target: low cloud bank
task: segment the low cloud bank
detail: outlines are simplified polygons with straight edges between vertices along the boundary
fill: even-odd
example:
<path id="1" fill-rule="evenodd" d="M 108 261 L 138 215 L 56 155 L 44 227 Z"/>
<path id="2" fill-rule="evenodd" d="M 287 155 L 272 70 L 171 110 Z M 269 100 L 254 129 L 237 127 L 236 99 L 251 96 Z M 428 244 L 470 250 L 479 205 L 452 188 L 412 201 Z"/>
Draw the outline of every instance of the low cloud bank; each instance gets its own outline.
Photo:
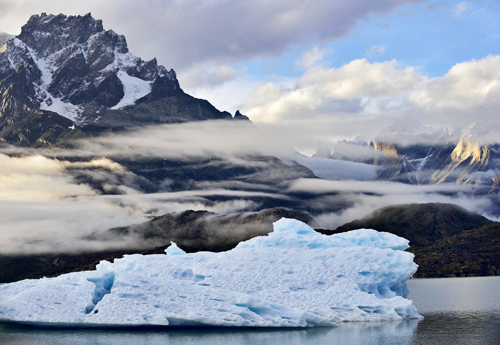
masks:
<path id="1" fill-rule="evenodd" d="M 118 164 L 107 159 L 75 163 L 39 156 L 11 157 L 0 153 L 0 219 L 0 254 L 25 254 L 55 252 L 74 253 L 119 248 L 135 248 L 153 245 L 133 237 L 118 237 L 110 241 L 95 241 L 88 238 L 89 235 L 105 231 L 110 228 L 140 223 L 146 221 L 151 217 L 171 212 L 178 212 L 190 209 L 211 211 L 224 214 L 257 209 L 261 205 L 253 199 L 264 198 L 287 199 L 284 195 L 256 191 L 250 192 L 229 190 L 222 188 L 213 189 L 209 184 L 202 190 L 166 193 L 141 194 L 131 188 L 122 186 L 129 193 L 121 195 L 102 195 L 88 185 L 79 183 L 73 176 L 74 169 L 85 170 L 89 173 L 102 174 L 108 178 L 125 173 L 125 169 Z M 104 167 L 104 170 L 94 170 L 95 167 Z"/>
<path id="2" fill-rule="evenodd" d="M 378 168 L 371 165 L 325 159 L 312 159 L 271 146 L 272 141 L 253 141 L 243 137 L 238 143 L 238 135 L 224 138 L 210 145 L 207 140 L 221 136 L 221 127 L 208 123 L 204 133 L 202 124 L 168 126 L 157 129 L 144 129 L 130 135 L 128 143 L 124 135 L 100 138 L 93 143 L 87 140 L 77 152 L 86 153 L 88 160 L 72 161 L 69 150 L 57 155 L 59 159 L 38 155 L 20 157 L 0 154 L 0 218 L 0 254 L 24 254 L 53 252 L 74 253 L 109 249 L 150 247 L 155 244 L 133 236 L 117 237 L 112 240 L 95 240 L 95 235 L 112 228 L 145 222 L 153 216 L 188 210 L 206 210 L 222 214 L 254 211 L 278 205 L 291 207 L 309 212 L 322 227 L 331 229 L 388 205 L 410 203 L 441 202 L 456 204 L 489 217 L 500 214 L 496 208 L 500 203 L 496 195 L 475 195 L 474 186 L 450 184 L 426 185 L 410 185 L 393 182 L 374 181 Z M 166 159 L 185 159 L 211 154 L 237 167 L 245 167 L 244 172 L 251 171 L 252 177 L 236 175 L 235 179 L 207 180 L 193 180 L 189 190 L 148 193 L 141 191 L 141 177 L 130 171 L 123 165 L 103 156 L 123 153 L 121 145 L 128 145 L 126 150 L 132 159 L 151 156 Z M 287 163 L 251 161 L 242 154 L 257 150 L 279 151 Z M 300 169 L 287 174 L 288 168 L 296 167 L 292 159 L 308 167 L 323 179 L 305 178 Z M 485 178 L 493 176 L 493 172 L 477 173 Z M 197 135 L 201 136 L 198 142 L 191 142 Z M 140 143 L 139 137 L 152 139 Z M 94 158 L 99 151 L 102 158 Z"/>
<path id="3" fill-rule="evenodd" d="M 475 195 L 473 186 L 451 184 L 429 185 L 411 185 L 395 182 L 373 181 L 332 181 L 308 179 L 301 179 L 293 182 L 287 192 L 308 193 L 317 196 L 308 202 L 309 207 L 316 210 L 313 215 L 317 222 L 326 229 L 333 229 L 350 221 L 361 218 L 377 209 L 387 206 L 401 204 L 438 202 L 455 204 L 493 219 L 497 219 L 499 199 L 497 195 Z"/>

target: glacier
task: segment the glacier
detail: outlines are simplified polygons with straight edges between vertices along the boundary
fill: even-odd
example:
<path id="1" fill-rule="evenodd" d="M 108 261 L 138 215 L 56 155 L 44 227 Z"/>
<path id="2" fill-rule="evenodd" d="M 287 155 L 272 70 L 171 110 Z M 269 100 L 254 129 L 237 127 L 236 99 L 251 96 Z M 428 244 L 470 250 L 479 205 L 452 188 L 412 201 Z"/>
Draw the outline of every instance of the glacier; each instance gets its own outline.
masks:
<path id="1" fill-rule="evenodd" d="M 209 326 L 257 327 L 295 327 L 334 326 L 346 321 L 376 321 L 421 318 L 411 301 L 405 298 L 409 292 L 405 282 L 418 270 L 412 254 L 404 251 L 408 246 L 408 241 L 398 236 L 369 229 L 363 229 L 327 236 L 316 232 L 307 225 L 296 220 L 283 218 L 274 223 L 274 232 L 242 242 L 233 249 L 222 253 L 202 252 L 187 254 L 173 243 L 166 251 L 166 255 L 128 255 L 113 262 L 102 261 L 95 270 L 65 274 L 58 277 L 22 281 L 0 285 L 0 321 L 58 327 Z"/>
<path id="2" fill-rule="evenodd" d="M 124 88 L 124 95 L 120 102 L 110 109 L 120 109 L 126 106 L 130 105 L 134 105 L 137 100 L 145 96 L 151 92 L 151 86 L 152 82 L 143 80 L 129 75 L 124 71 L 120 71 L 116 74 L 122 83 Z"/>

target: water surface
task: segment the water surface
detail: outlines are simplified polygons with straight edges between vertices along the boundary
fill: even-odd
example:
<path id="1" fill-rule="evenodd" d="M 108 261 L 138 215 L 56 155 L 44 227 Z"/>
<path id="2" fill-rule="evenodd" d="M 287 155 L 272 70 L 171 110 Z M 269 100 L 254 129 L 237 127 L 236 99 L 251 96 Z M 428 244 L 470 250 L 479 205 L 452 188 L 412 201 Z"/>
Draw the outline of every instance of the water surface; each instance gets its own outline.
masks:
<path id="1" fill-rule="evenodd" d="M 120 344 L 124 345 L 159 344 L 213 345 L 244 344 L 276 344 L 359 345 L 434 344 L 451 345 L 500 344 L 500 277 L 482 277 L 476 278 L 417 279 L 408 281 L 411 291 L 408 298 L 412 299 L 420 314 L 424 316 L 424 320 L 411 320 L 395 322 L 346 323 L 334 328 L 325 328 L 272 330 L 264 329 L 219 329 L 131 330 L 40 329 L 39 328 L 0 323 L 0 345 L 49 344 Z"/>

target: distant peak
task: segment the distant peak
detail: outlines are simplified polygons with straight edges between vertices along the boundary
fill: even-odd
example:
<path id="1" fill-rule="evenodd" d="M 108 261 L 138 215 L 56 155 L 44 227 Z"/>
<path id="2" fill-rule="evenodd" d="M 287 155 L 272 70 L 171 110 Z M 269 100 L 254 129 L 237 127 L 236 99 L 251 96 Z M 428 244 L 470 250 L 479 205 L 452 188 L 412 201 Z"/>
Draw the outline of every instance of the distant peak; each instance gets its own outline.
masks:
<path id="1" fill-rule="evenodd" d="M 250 119 L 246 116 L 242 114 L 241 114 L 239 110 L 237 110 L 234 116 L 234 119 L 241 120 L 248 120 Z"/>

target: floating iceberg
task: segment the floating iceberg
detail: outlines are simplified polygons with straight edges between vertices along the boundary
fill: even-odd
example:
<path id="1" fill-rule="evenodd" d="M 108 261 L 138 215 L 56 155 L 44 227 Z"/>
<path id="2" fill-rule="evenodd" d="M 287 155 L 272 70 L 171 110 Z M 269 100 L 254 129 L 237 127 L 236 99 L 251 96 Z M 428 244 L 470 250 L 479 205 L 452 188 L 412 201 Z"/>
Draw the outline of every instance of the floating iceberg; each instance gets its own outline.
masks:
<path id="1" fill-rule="evenodd" d="M 397 320 L 420 317 L 411 301 L 404 298 L 408 292 L 406 281 L 415 273 L 417 266 L 413 261 L 413 254 L 403 251 L 408 245 L 408 241 L 395 235 L 364 229 L 328 236 L 320 234 L 301 222 L 283 218 L 274 224 L 274 232 L 266 236 L 257 237 L 241 243 L 232 250 L 220 253 L 204 252 L 186 254 L 174 244 L 167 249 L 167 255 L 128 255 L 111 263 L 103 260 L 94 271 L 70 273 L 54 278 L 27 280 L 0 286 L 0 321 L 16 322 L 46 326 L 71 326 L 94 327 L 119 326 L 231 326 L 254 327 L 294 327 L 327 326 L 347 321 L 364 321 Z"/>

